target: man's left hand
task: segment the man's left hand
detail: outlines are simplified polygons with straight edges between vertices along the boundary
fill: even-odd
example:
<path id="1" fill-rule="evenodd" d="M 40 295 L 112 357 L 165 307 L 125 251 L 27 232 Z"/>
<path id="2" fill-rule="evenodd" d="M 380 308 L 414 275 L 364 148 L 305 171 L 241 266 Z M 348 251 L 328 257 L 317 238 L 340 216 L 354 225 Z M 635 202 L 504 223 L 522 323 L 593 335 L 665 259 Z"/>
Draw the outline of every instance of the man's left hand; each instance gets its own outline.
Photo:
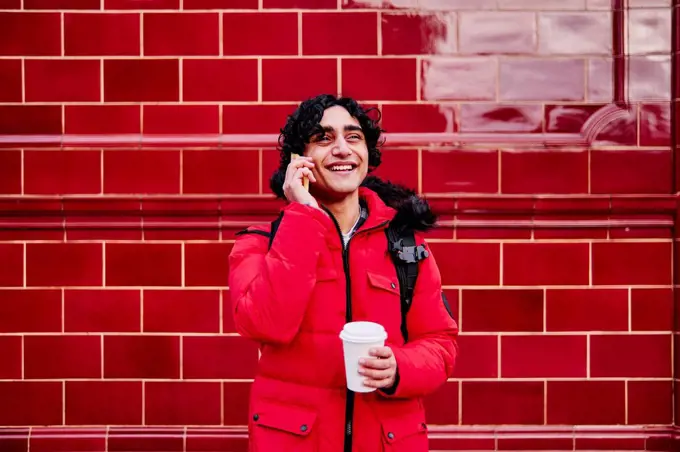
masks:
<path id="1" fill-rule="evenodd" d="M 393 353 L 390 347 L 385 346 L 371 349 L 369 353 L 374 358 L 362 358 L 359 362 L 359 373 L 365 377 L 364 384 L 369 387 L 376 388 L 390 388 L 394 385 L 397 371 L 397 363 Z"/>

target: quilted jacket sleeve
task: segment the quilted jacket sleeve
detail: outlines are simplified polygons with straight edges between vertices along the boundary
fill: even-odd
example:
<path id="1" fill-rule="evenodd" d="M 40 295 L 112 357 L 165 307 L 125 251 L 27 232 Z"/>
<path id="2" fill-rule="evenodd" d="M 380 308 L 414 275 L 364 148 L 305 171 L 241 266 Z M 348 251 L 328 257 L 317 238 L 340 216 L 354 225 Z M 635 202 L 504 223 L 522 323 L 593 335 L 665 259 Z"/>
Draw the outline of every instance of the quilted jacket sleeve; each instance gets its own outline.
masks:
<path id="1" fill-rule="evenodd" d="M 326 221 L 330 221 L 321 210 L 295 203 L 291 203 L 283 209 L 283 216 L 271 247 L 268 251 L 269 238 L 262 234 L 252 233 L 239 236 L 229 257 L 229 285 L 232 311 L 237 332 L 243 336 L 260 342 L 279 343 L 288 343 L 296 336 L 305 313 L 316 279 L 316 270 L 320 252 L 325 244 Z"/>
<path id="2" fill-rule="evenodd" d="M 458 352 L 458 327 L 441 288 L 441 276 L 431 249 L 428 246 L 429 257 L 422 261 L 411 307 L 407 316 L 407 324 L 409 340 L 403 347 L 392 347 L 397 362 L 398 380 L 395 386 L 389 391 L 380 391 L 388 397 L 408 398 L 425 396 L 435 391 L 452 376 Z"/>

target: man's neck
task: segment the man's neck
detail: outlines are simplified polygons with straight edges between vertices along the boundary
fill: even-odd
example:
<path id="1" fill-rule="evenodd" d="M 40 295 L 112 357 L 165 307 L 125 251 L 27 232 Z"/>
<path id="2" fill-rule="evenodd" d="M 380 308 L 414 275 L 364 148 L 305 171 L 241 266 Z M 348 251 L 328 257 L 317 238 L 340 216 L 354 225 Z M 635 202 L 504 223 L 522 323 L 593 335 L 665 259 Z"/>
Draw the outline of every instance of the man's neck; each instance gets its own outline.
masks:
<path id="1" fill-rule="evenodd" d="M 352 228 L 358 219 L 360 214 L 360 208 L 358 190 L 352 194 L 340 200 L 326 203 L 324 203 L 325 207 L 331 212 L 337 221 L 341 231 L 345 234 L 349 233 Z"/>

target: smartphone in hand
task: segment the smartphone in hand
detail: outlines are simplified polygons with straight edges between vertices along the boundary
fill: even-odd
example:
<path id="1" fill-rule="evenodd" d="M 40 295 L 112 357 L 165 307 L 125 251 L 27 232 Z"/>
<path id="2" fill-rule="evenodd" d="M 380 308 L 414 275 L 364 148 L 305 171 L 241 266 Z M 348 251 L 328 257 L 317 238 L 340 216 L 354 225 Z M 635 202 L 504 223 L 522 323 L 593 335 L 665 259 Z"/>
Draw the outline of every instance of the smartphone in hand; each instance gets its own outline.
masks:
<path id="1" fill-rule="evenodd" d="M 303 176 L 303 181 L 302 179 L 304 189 L 308 191 L 309 191 L 309 182 L 308 177 L 304 176 Z M 301 157 L 297 154 L 293 153 L 292 152 L 291 157 L 294 160 Z"/>

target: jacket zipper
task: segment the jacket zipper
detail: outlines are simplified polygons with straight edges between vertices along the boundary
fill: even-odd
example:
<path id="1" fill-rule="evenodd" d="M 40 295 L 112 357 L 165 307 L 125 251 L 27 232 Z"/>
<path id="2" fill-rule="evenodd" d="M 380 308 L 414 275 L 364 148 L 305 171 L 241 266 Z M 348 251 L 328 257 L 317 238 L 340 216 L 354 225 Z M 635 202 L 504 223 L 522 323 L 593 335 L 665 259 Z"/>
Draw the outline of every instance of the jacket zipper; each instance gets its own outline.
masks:
<path id="1" fill-rule="evenodd" d="M 350 275 L 349 260 L 349 246 L 351 241 L 356 234 L 360 232 L 365 232 L 381 228 L 389 222 L 385 221 L 377 225 L 362 231 L 358 231 L 349 238 L 345 246 L 343 242 L 342 232 L 336 219 L 332 213 L 324 207 L 324 209 L 332 219 L 338 233 L 343 250 L 342 254 L 343 262 L 343 269 L 345 274 L 346 290 L 346 322 L 352 322 L 352 316 L 351 281 Z M 351 390 L 347 389 L 346 394 L 345 422 L 344 435 L 344 452 L 352 452 L 353 431 L 354 398 L 355 394 Z"/>

